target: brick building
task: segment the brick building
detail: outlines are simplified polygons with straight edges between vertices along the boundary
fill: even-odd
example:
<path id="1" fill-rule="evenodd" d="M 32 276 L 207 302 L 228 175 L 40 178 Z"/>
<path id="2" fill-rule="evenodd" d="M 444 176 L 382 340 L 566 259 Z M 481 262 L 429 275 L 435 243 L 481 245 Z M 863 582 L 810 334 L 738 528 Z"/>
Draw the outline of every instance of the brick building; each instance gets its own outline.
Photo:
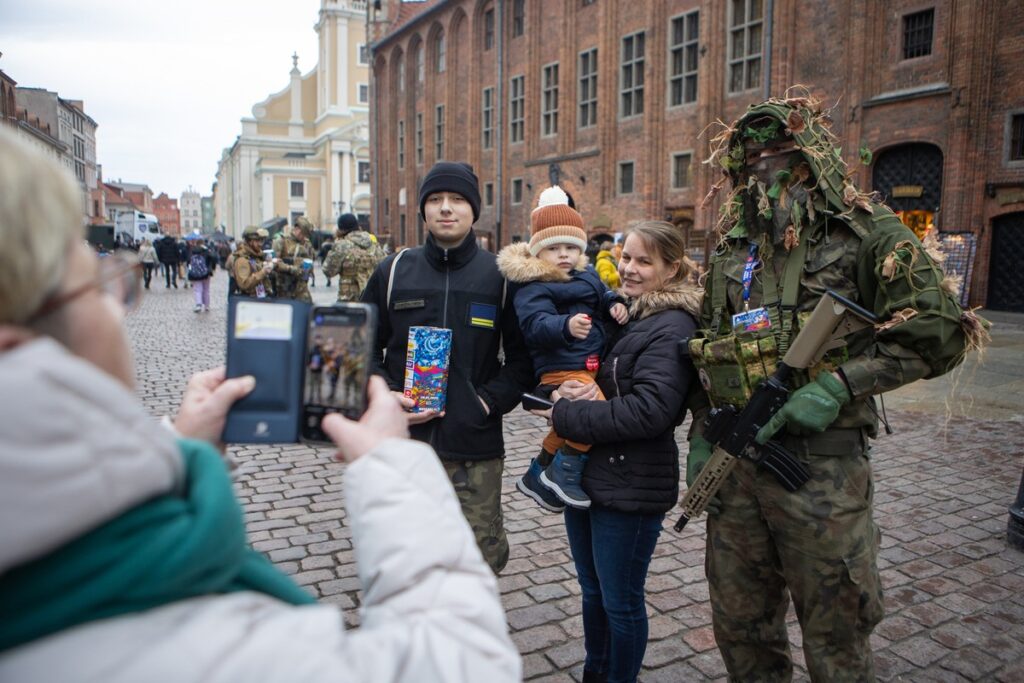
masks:
<path id="1" fill-rule="evenodd" d="M 181 236 L 181 218 L 177 199 L 171 198 L 167 194 L 162 192 L 152 200 L 153 208 L 153 212 L 159 221 L 161 232 L 166 235 Z"/>
<path id="2" fill-rule="evenodd" d="M 832 0 L 809 4 L 790 0 L 634 0 L 628 3 L 605 0 L 428 0 L 421 2 L 382 1 L 368 4 L 373 66 L 374 211 L 378 228 L 400 244 L 420 244 L 424 235 L 416 215 L 416 186 L 437 159 L 464 160 L 474 165 L 482 184 L 481 242 L 492 248 L 528 236 L 529 213 L 540 191 L 555 179 L 572 195 L 594 236 L 615 234 L 637 219 L 663 218 L 681 226 L 694 255 L 703 254 L 718 206 L 699 207 L 717 175 L 701 162 L 709 151 L 701 132 L 716 120 L 733 121 L 752 103 L 801 83 L 833 107 L 834 130 L 861 187 L 876 190 L 919 231 L 933 225 L 958 252 L 957 268 L 968 272 L 970 304 L 1024 311 L 1024 284 L 1011 272 L 1024 256 L 1024 55 L 1024 15 L 1011 4 L 987 0 Z M 874 153 L 869 167 L 858 164 L 861 149 Z"/>

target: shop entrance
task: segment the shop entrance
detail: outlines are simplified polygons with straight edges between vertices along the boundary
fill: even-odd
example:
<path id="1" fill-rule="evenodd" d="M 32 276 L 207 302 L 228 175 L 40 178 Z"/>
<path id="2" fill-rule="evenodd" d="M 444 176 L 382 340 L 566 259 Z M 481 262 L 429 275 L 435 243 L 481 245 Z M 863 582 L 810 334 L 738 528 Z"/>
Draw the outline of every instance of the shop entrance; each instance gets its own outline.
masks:
<path id="1" fill-rule="evenodd" d="M 943 167 L 943 154 L 937 146 L 923 143 L 914 143 L 897 146 L 880 153 L 875 163 L 872 177 L 874 190 L 880 193 L 884 202 L 897 213 L 901 220 L 921 238 L 934 224 L 941 202 Z"/>
<path id="2" fill-rule="evenodd" d="M 996 217 L 992 223 L 992 238 L 989 271 L 989 283 L 986 307 L 995 310 L 1024 313 L 1024 278 L 1020 276 L 1021 264 L 1024 260 L 1024 212 L 1017 212 Z"/>

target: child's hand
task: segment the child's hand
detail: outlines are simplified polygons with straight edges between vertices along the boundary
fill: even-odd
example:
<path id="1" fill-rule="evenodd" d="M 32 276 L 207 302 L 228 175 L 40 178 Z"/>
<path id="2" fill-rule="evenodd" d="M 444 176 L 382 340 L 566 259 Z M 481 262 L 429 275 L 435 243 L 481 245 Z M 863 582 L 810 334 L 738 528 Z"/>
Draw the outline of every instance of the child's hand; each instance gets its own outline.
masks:
<path id="1" fill-rule="evenodd" d="M 611 315 L 616 322 L 621 325 L 625 325 L 628 321 L 629 315 L 627 307 L 621 303 L 615 303 L 610 309 Z"/>
<path id="2" fill-rule="evenodd" d="M 568 324 L 570 333 L 574 338 L 582 340 L 587 338 L 590 332 L 592 326 L 592 322 L 590 316 L 582 313 L 579 313 L 571 317 Z"/>

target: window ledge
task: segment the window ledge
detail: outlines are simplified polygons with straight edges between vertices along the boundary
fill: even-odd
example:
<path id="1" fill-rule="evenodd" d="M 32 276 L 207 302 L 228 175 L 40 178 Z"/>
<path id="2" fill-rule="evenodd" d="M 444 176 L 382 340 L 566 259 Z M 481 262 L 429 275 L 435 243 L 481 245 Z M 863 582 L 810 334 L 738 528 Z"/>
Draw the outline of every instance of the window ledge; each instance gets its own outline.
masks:
<path id="1" fill-rule="evenodd" d="M 862 108 L 868 108 L 884 104 L 926 97 L 945 95 L 949 95 L 952 91 L 949 84 L 943 82 L 934 84 L 879 94 L 862 103 Z"/>

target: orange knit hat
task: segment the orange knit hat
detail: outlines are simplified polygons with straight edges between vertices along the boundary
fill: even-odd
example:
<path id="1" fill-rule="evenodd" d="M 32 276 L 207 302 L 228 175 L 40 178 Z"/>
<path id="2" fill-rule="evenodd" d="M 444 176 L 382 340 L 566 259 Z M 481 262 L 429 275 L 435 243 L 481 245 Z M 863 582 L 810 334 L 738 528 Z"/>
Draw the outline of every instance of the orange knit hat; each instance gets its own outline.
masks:
<path id="1" fill-rule="evenodd" d="M 582 216 L 568 205 L 568 196 L 559 186 L 555 185 L 543 191 L 540 195 L 537 207 L 531 213 L 531 238 L 529 244 L 529 251 L 534 257 L 544 249 L 555 244 L 567 243 L 580 248 L 581 252 L 586 250 L 587 240 Z"/>

